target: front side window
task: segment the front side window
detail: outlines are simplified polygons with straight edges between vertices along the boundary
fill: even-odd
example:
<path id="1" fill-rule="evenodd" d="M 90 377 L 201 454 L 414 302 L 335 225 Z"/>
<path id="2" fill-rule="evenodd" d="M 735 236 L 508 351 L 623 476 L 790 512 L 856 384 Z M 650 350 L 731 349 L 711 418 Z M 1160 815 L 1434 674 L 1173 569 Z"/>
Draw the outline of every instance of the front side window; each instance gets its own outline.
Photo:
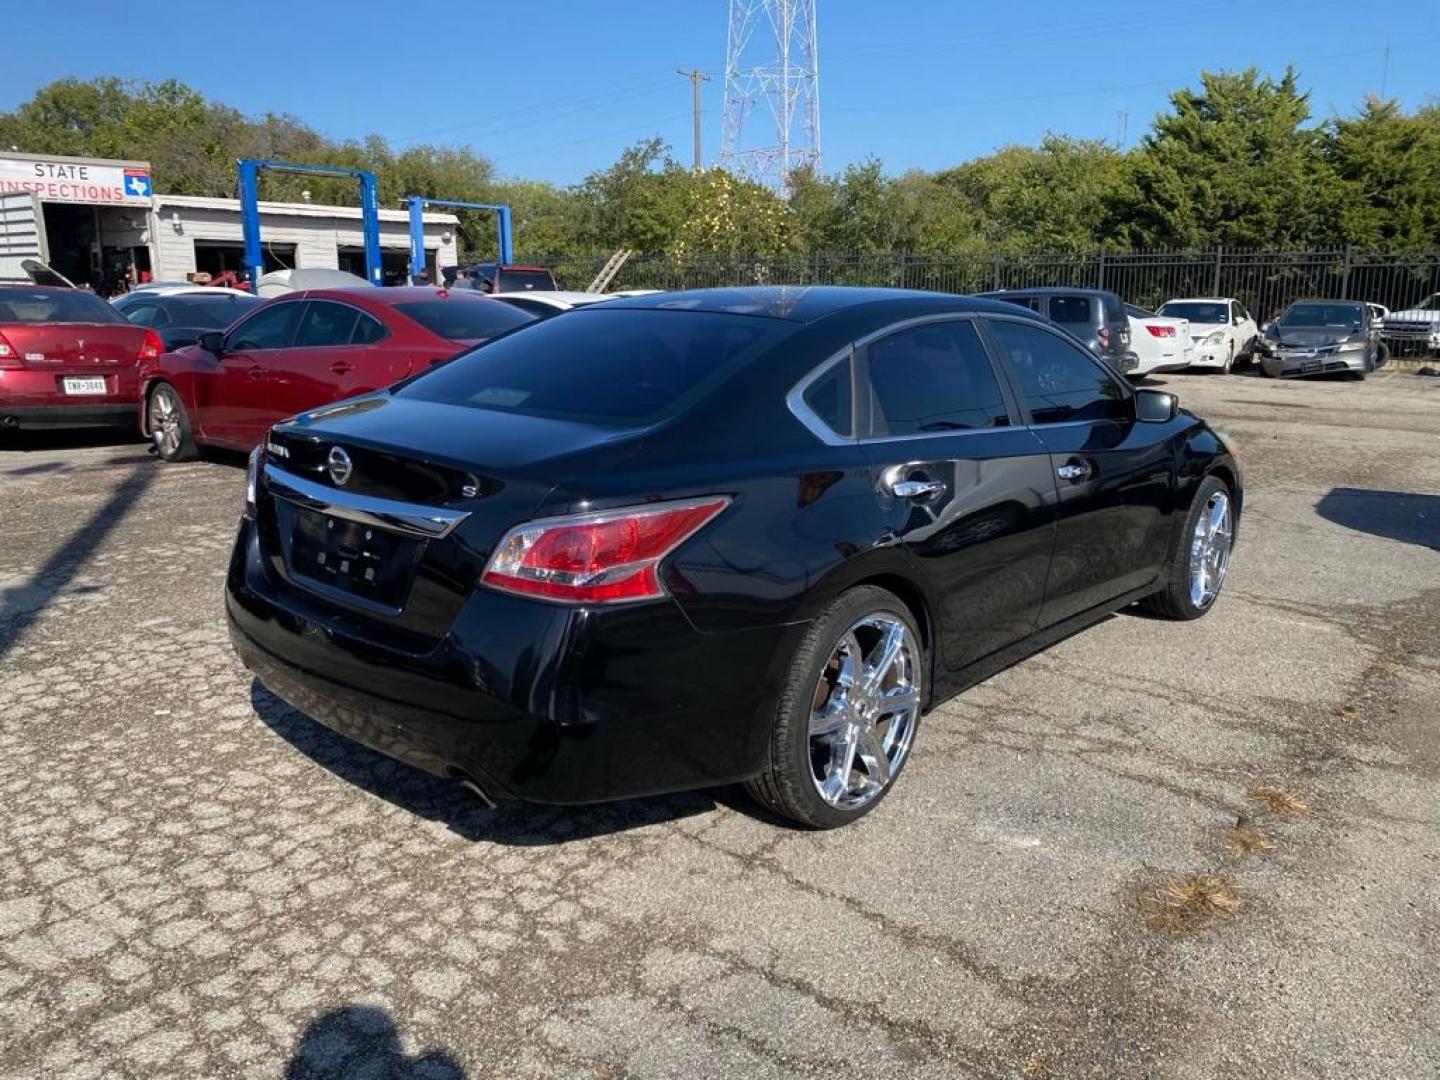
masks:
<path id="1" fill-rule="evenodd" d="M 990 361 L 973 325 L 967 321 L 922 324 L 896 332 L 871 344 L 867 351 L 867 373 L 870 395 L 868 434 L 873 438 L 1003 426 L 1009 423 L 1008 410 Z"/>
<path id="2" fill-rule="evenodd" d="M 1116 380 L 1086 351 L 1070 343 L 1057 334 L 1036 326 L 1007 320 L 993 320 L 990 325 L 1017 379 L 1022 396 L 1035 424 L 1123 419 L 1131 418 L 1128 395 Z"/>
<path id="3" fill-rule="evenodd" d="M 294 347 L 300 348 L 341 346 L 350 344 L 360 312 L 346 305 L 322 301 L 313 301 L 308 304 L 300 320 L 295 336 Z"/>
<path id="4" fill-rule="evenodd" d="M 289 344 L 291 328 L 295 311 L 300 305 L 293 303 L 280 303 L 264 308 L 231 332 L 226 341 L 226 351 L 240 351 L 282 348 Z"/>

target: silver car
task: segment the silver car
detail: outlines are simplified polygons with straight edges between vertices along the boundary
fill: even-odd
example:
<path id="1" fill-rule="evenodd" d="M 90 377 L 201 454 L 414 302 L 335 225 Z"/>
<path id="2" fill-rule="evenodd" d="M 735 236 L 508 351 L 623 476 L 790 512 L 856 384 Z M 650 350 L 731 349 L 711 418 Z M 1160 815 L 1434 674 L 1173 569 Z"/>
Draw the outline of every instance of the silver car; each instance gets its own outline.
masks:
<path id="1" fill-rule="evenodd" d="M 1261 341 L 1262 369 L 1265 375 L 1272 377 L 1309 375 L 1327 373 L 1347 373 L 1357 379 L 1363 379 L 1378 366 L 1379 331 L 1374 325 L 1366 304 L 1359 301 L 1306 299 L 1293 302 L 1276 321 L 1266 324 Z"/>

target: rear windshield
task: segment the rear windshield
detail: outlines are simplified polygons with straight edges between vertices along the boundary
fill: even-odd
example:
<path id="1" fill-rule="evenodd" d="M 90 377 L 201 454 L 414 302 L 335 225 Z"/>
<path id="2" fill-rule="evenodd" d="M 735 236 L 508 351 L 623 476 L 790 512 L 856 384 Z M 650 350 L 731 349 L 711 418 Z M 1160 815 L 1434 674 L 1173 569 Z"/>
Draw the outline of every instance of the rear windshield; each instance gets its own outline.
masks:
<path id="1" fill-rule="evenodd" d="M 526 271 L 502 269 L 498 273 L 499 280 L 495 291 L 526 291 L 531 290 L 552 291 L 556 289 L 556 283 L 552 273 L 545 271 Z"/>
<path id="2" fill-rule="evenodd" d="M 505 304 L 482 299 L 472 295 L 410 302 L 395 305 L 397 310 L 429 331 L 445 339 L 461 341 L 489 339 L 514 328 L 534 321 L 534 316 Z"/>
<path id="3" fill-rule="evenodd" d="M 113 306 L 88 291 L 80 290 L 31 291 L 17 289 L 13 290 L 0 290 L 0 323 L 122 323 L 128 321 Z"/>
<path id="4" fill-rule="evenodd" d="M 1055 295 L 1050 298 L 1049 307 L 1050 318 L 1055 322 L 1062 324 L 1092 326 L 1093 316 L 1092 300 L 1088 297 Z"/>
<path id="5" fill-rule="evenodd" d="M 182 326 L 212 329 L 224 329 L 261 301 L 258 297 L 228 295 L 214 296 L 179 296 L 167 301 L 173 319 Z"/>
<path id="6" fill-rule="evenodd" d="M 1346 304 L 1311 303 L 1295 303 L 1285 312 L 1278 321 L 1281 326 L 1308 327 L 1346 327 L 1359 326 L 1369 318 L 1358 305 Z"/>
<path id="7" fill-rule="evenodd" d="M 1186 319 L 1192 322 L 1204 324 L 1221 324 L 1229 322 L 1228 303 L 1188 302 L 1168 302 L 1159 308 L 1159 314 L 1166 317 Z"/>
<path id="8" fill-rule="evenodd" d="M 663 311 L 644 309 L 598 310 L 599 306 L 543 321 L 521 333 L 490 343 L 424 375 L 396 391 L 399 396 L 501 411 L 620 425 L 643 423 L 701 396 L 794 328 L 792 324 L 774 320 L 705 312 Z"/>

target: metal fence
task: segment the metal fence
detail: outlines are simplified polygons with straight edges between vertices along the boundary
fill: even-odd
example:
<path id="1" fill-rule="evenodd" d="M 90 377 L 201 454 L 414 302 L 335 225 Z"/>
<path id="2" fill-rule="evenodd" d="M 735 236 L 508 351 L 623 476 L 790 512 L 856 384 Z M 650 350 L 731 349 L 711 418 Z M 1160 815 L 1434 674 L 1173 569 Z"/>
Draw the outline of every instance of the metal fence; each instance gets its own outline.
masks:
<path id="1" fill-rule="evenodd" d="M 630 258 L 610 286 L 610 291 L 643 288 L 668 289 L 763 284 L 832 284 L 890 286 L 960 293 L 1052 285 L 1109 288 L 1131 303 L 1152 308 L 1175 296 L 1219 296 L 1239 298 L 1261 320 L 1277 316 L 1292 300 L 1303 297 L 1349 298 L 1402 308 L 1440 290 L 1440 251 L 1364 251 L 1348 248 L 1307 251 L 1234 251 L 1218 248 L 1208 251 L 1083 251 L 1027 253 L 997 252 L 949 256 L 917 255 L 902 251 L 848 254 L 828 253 L 766 257 L 723 255 L 643 255 Z M 608 257 L 603 255 L 549 259 L 564 287 L 585 289 Z"/>

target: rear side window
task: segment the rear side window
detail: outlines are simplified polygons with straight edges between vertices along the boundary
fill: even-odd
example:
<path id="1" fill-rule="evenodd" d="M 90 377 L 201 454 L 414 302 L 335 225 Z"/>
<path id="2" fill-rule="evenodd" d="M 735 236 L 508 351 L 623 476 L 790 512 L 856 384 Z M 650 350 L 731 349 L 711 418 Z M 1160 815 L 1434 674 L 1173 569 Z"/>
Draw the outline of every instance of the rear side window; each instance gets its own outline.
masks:
<path id="1" fill-rule="evenodd" d="M 31 291 L 17 289 L 13 290 L 0 290 L 0 322 L 41 324 L 48 323 L 121 323 L 129 321 L 110 304 L 88 291 L 78 290 Z"/>
<path id="2" fill-rule="evenodd" d="M 1094 304 L 1089 297 L 1056 295 L 1050 298 L 1049 307 L 1050 318 L 1059 324 L 1088 326 L 1093 325 Z"/>
<path id="3" fill-rule="evenodd" d="M 386 336 L 387 330 L 378 320 L 367 314 L 361 313 L 357 320 L 350 344 L 357 345 L 367 345 L 375 343 Z"/>
<path id="4" fill-rule="evenodd" d="M 1039 298 L 1022 296 L 1002 295 L 995 295 L 995 299 L 1019 306 L 1038 313 L 1040 310 Z"/>
<path id="5" fill-rule="evenodd" d="M 816 417 L 837 434 L 848 438 L 852 436 L 854 431 L 853 419 L 851 361 L 847 359 L 833 366 L 807 388 L 803 396 L 804 403 Z"/>
<path id="6" fill-rule="evenodd" d="M 448 298 L 408 302 L 395 305 L 396 310 L 439 337 L 456 341 L 489 339 L 507 331 L 534 321 L 534 316 L 502 303 L 481 299 L 471 296 L 453 296 Z"/>
<path id="7" fill-rule="evenodd" d="M 993 320 L 990 325 L 1016 376 L 1022 395 L 1035 424 L 1121 419 L 1131 418 L 1128 394 L 1086 351 L 1043 328 L 1006 320 Z"/>
<path id="8" fill-rule="evenodd" d="M 870 417 L 867 434 L 876 437 L 907 435 L 1008 425 L 1008 411 L 990 361 L 972 324 L 967 321 L 922 324 L 894 333 L 871 344 L 867 351 L 867 372 L 870 391 Z"/>
<path id="9" fill-rule="evenodd" d="M 682 408 L 710 390 L 794 329 L 793 324 L 767 319 L 696 312 L 631 309 L 598 310 L 600 305 L 537 323 L 522 332 L 493 341 L 423 375 L 396 392 L 400 396 L 522 414 L 565 418 L 614 425 L 636 424 Z M 490 306 L 506 311 L 514 310 L 497 303 Z"/>

